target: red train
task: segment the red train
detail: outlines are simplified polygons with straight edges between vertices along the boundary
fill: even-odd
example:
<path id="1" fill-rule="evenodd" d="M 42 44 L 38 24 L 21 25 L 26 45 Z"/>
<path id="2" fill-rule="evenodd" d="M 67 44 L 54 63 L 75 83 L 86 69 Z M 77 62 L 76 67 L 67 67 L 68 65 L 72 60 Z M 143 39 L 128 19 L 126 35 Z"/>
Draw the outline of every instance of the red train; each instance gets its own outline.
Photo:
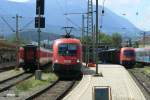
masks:
<path id="1" fill-rule="evenodd" d="M 135 48 L 136 57 L 136 61 L 137 63 L 141 63 L 143 65 L 149 65 L 150 67 L 150 47 L 147 47 L 143 48 Z"/>
<path id="2" fill-rule="evenodd" d="M 52 65 L 53 63 L 52 67 L 54 72 L 59 74 L 66 73 L 72 73 L 70 74 L 74 73 L 77 74 L 81 72 L 82 62 L 82 46 L 80 40 L 73 38 L 60 38 L 62 39 L 58 39 L 54 41 L 53 46 L 53 58 Z"/>
<path id="3" fill-rule="evenodd" d="M 100 60 L 104 63 L 111 63 L 125 65 L 123 66 L 129 67 L 135 64 L 135 52 L 134 48 L 128 47 L 124 47 L 120 49 L 121 50 L 115 49 L 103 50 L 99 52 L 99 56 Z"/>
<path id="4" fill-rule="evenodd" d="M 50 51 L 46 49 L 42 48 L 40 48 L 40 54 L 38 52 L 38 47 L 35 45 L 26 45 L 22 47 L 20 47 L 19 54 L 19 62 L 21 66 L 22 66 L 25 71 L 35 71 L 37 69 L 38 63 L 38 55 L 40 55 L 40 64 L 40 68 L 42 68 L 41 66 L 43 66 L 51 62 L 52 62 L 52 57 L 53 53 Z"/>
<path id="5" fill-rule="evenodd" d="M 135 49 L 130 47 L 124 47 L 126 48 L 121 48 L 120 53 L 120 64 L 124 65 L 127 66 L 125 65 L 130 66 L 135 64 Z"/>

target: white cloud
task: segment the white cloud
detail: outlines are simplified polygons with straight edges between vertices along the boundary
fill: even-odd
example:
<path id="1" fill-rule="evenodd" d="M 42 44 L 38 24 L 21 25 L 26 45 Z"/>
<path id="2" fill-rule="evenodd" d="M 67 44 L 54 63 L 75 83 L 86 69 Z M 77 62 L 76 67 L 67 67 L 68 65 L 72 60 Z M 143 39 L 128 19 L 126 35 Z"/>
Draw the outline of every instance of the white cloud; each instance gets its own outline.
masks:
<path id="1" fill-rule="evenodd" d="M 141 0 L 105 0 L 105 4 L 109 9 L 110 6 L 111 8 L 114 7 L 129 6 L 134 6 L 132 5 L 136 6 L 140 4 Z M 102 3 L 104 0 L 99 0 L 99 4 L 102 5 Z M 95 3 L 93 4 L 96 4 L 96 0 L 92 1 Z"/>
<path id="2" fill-rule="evenodd" d="M 13 2 L 18 2 L 22 3 L 26 2 L 30 2 L 32 0 L 7 0 Z"/>

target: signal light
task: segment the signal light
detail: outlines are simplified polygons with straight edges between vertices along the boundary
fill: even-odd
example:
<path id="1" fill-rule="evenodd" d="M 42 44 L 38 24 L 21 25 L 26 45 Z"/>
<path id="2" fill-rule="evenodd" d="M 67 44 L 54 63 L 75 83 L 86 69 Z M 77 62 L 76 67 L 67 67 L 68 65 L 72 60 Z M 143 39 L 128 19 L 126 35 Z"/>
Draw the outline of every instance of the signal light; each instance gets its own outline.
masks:
<path id="1" fill-rule="evenodd" d="M 45 17 L 41 17 L 39 18 L 39 17 L 35 17 L 35 28 L 39 28 L 40 25 L 40 28 L 45 28 Z M 40 23 L 39 23 L 39 19 L 40 19 Z M 39 24 L 41 24 L 39 25 Z"/>
<path id="2" fill-rule="evenodd" d="M 106 13 L 104 12 L 106 11 L 102 10 L 102 14 Z"/>
<path id="3" fill-rule="evenodd" d="M 44 8 L 46 8 L 44 7 L 45 0 L 36 0 L 36 13 L 38 15 L 40 14 L 40 15 L 44 15 Z M 39 10 L 39 8 L 41 9 Z M 40 11 L 40 12 L 39 12 Z"/>

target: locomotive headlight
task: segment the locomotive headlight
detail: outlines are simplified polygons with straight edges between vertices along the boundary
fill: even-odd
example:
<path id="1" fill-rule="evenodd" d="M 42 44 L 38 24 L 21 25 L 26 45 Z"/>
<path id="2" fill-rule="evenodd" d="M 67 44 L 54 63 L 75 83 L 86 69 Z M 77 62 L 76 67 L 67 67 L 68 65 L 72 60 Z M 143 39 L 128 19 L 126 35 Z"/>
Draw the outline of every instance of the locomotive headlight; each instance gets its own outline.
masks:
<path id="1" fill-rule="evenodd" d="M 55 63 L 58 63 L 58 60 L 55 60 Z"/>
<path id="2" fill-rule="evenodd" d="M 77 63 L 81 62 L 79 61 L 81 60 L 77 59 Z"/>

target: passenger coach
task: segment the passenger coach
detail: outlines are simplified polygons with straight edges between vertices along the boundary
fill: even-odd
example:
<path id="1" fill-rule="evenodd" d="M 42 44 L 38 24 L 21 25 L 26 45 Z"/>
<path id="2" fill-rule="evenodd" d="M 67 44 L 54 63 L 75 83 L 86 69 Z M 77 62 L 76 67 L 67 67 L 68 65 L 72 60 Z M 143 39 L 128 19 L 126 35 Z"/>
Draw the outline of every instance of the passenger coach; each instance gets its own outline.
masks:
<path id="1" fill-rule="evenodd" d="M 37 46 L 36 45 L 28 44 L 30 45 L 26 45 L 22 47 L 20 47 L 19 52 L 19 62 L 20 66 L 22 66 L 25 71 L 32 71 L 32 72 L 36 70 L 37 70 L 38 66 L 38 56 L 40 56 L 39 62 L 40 64 L 40 69 L 42 69 L 45 67 L 43 66 L 52 62 L 52 54 L 53 54 L 50 50 L 40 47 L 40 51 L 39 51 Z"/>
<path id="2" fill-rule="evenodd" d="M 141 63 L 146 65 L 150 65 L 150 48 L 135 48 L 136 56 L 136 61 L 137 63 Z"/>

